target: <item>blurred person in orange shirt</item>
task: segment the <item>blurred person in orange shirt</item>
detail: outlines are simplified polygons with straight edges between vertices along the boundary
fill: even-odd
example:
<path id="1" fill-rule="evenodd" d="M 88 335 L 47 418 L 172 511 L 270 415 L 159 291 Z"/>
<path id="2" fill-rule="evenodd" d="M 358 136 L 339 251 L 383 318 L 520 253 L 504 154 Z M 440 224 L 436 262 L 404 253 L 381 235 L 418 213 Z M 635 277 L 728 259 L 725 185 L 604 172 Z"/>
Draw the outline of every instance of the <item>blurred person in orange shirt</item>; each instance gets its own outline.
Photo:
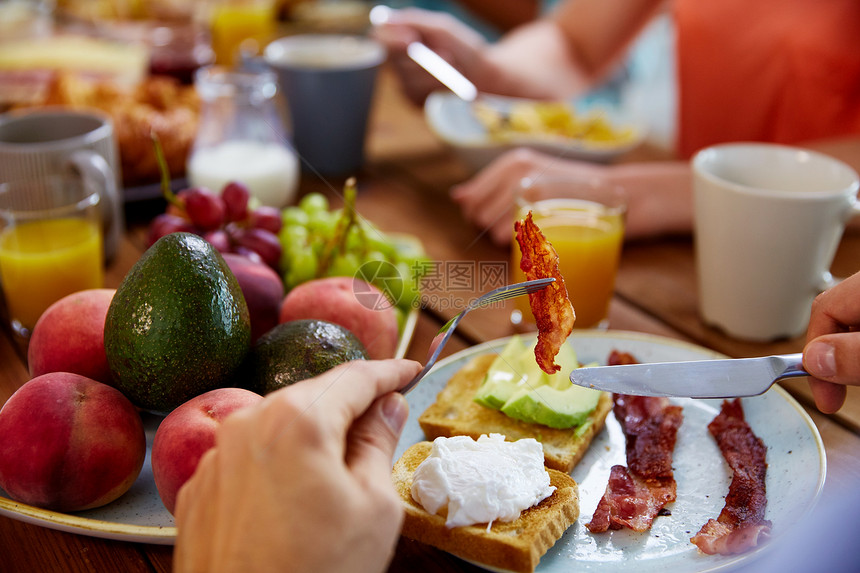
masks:
<path id="1" fill-rule="evenodd" d="M 833 155 L 860 168 L 860 4 L 854 0 L 725 0 L 718 2 L 684 0 L 565 0 L 550 15 L 518 27 L 492 44 L 449 15 L 408 10 L 396 11 L 388 24 L 378 27 L 375 34 L 388 46 L 391 61 L 408 96 L 418 104 L 441 85 L 405 56 L 405 46 L 419 39 L 451 62 L 484 92 L 539 99 L 567 99 L 584 95 L 616 72 L 634 41 L 657 14 L 670 9 L 676 31 L 675 54 L 677 77 L 677 135 L 674 152 L 681 161 L 631 163 L 609 166 L 563 160 L 520 149 L 502 156 L 472 178 L 451 190 L 467 218 L 488 232 L 500 244 L 510 243 L 513 197 L 521 177 L 546 171 L 556 176 L 607 179 L 626 186 L 630 193 L 627 238 L 689 232 L 692 226 L 691 176 L 687 159 L 704 146 L 730 141 L 761 141 L 810 147 Z"/>

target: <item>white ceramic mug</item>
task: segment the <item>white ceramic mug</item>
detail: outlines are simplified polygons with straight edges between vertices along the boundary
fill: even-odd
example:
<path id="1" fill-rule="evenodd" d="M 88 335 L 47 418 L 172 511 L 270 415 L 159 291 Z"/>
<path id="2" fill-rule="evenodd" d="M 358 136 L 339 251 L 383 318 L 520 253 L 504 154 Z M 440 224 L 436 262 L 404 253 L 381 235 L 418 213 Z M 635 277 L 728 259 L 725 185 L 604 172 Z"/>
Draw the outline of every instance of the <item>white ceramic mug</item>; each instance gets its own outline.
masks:
<path id="1" fill-rule="evenodd" d="M 820 292 L 835 283 L 829 270 L 846 222 L 860 211 L 857 200 L 858 174 L 846 164 L 824 154 L 783 145 L 752 143 L 728 143 L 705 148 L 692 159 L 695 218 L 695 240 L 701 316 L 705 322 L 720 328 L 730 335 L 746 340 L 763 341 L 802 335 L 806 329 L 813 299 Z"/>

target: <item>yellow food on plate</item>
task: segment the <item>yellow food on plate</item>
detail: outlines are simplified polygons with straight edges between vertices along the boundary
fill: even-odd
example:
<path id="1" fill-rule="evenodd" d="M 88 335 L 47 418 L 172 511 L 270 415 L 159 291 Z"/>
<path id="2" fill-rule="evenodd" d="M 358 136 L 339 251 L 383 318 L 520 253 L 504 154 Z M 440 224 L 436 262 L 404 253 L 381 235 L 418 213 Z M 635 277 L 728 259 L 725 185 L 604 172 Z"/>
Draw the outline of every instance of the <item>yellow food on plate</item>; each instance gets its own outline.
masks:
<path id="1" fill-rule="evenodd" d="M 131 43 L 124 43 L 94 38 L 62 35 L 45 38 L 24 39 L 0 43 L 0 71 L 41 70 L 82 73 L 100 77 L 109 77 L 124 85 L 132 85 L 145 78 L 149 63 L 149 55 L 144 47 Z"/>
<path id="2" fill-rule="evenodd" d="M 473 109 L 476 117 L 487 130 L 491 138 L 498 140 L 522 139 L 526 137 L 535 138 L 568 138 L 596 145 L 617 144 L 627 143 L 635 137 L 635 130 L 631 127 L 618 127 L 613 124 L 603 111 L 595 110 L 578 114 L 572 105 L 562 102 L 536 102 L 515 102 L 506 110 L 481 102 L 476 103 Z"/>

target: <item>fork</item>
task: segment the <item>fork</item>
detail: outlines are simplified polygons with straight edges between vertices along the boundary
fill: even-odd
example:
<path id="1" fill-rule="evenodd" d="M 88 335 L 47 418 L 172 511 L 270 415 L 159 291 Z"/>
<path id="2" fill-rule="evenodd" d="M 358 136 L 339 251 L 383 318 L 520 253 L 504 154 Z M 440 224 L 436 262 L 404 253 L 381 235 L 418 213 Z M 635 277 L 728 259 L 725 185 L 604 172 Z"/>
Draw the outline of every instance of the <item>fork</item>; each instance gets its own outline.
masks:
<path id="1" fill-rule="evenodd" d="M 492 290 L 471 301 L 463 310 L 443 325 L 434 337 L 430 347 L 428 360 L 424 367 L 412 380 L 399 390 L 405 396 L 425 375 L 435 364 L 442 350 L 452 335 L 458 324 L 466 314 L 473 310 L 487 305 L 541 290 L 553 282 L 555 278 L 544 278 L 503 286 Z"/>
<path id="2" fill-rule="evenodd" d="M 413 41 L 407 45 L 407 56 L 423 68 L 460 98 L 469 103 L 473 103 L 480 97 L 477 87 L 456 68 L 430 48 L 420 41 Z M 371 24 L 375 26 L 383 24 L 389 21 L 392 11 L 390 7 L 383 5 L 377 5 L 370 10 L 369 16 Z"/>

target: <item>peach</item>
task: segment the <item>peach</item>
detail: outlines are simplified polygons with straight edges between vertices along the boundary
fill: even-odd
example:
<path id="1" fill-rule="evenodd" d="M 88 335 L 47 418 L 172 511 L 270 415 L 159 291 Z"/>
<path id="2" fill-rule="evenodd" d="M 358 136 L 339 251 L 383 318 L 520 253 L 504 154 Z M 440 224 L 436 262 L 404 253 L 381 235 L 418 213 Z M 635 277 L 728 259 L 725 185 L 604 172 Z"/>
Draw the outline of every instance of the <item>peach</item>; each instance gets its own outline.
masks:
<path id="1" fill-rule="evenodd" d="M 113 387 L 73 373 L 54 372 L 33 378 L 18 389 L 0 410 L 0 485 L 11 498 L 24 503 L 58 511 L 76 511 L 102 506 L 118 498 L 128 490 L 139 475 L 146 453 L 146 440 L 141 417 L 129 400 Z"/>
<path id="2" fill-rule="evenodd" d="M 116 289 L 89 289 L 70 294 L 51 305 L 41 316 L 33 329 L 28 348 L 28 361 L 31 378 L 50 372 L 68 372 L 78 374 L 108 384 L 112 382 L 104 345 L 104 328 L 107 311 Z"/>
<path id="3" fill-rule="evenodd" d="M 226 417 L 233 412 L 241 408 L 252 405 L 263 398 L 259 395 L 247 390 L 236 388 L 219 388 L 197 396 L 182 404 L 165 417 L 159 426 L 154 437 L 151 455 L 151 463 L 156 486 L 163 503 L 168 510 L 173 513 L 178 492 L 181 487 L 193 474 L 200 459 L 207 450 L 214 446 L 216 431 Z"/>
<path id="4" fill-rule="evenodd" d="M 249 311 L 251 323 L 251 343 L 255 341 L 262 335 L 278 324 L 279 309 L 284 297 L 284 288 L 282 280 L 274 270 L 264 263 L 251 260 L 247 257 L 231 253 L 222 253 L 223 257 L 234 274 L 244 295 Z"/>
<path id="5" fill-rule="evenodd" d="M 350 330 L 364 345 L 371 359 L 381 359 L 394 357 L 398 343 L 399 329 L 396 310 L 387 300 L 378 288 L 362 280 L 351 277 L 330 277 L 308 281 L 297 286 L 286 295 L 280 309 L 279 319 L 281 323 L 304 319 L 315 319 L 333 322 Z M 368 305 L 369 301 L 378 301 Z"/>

